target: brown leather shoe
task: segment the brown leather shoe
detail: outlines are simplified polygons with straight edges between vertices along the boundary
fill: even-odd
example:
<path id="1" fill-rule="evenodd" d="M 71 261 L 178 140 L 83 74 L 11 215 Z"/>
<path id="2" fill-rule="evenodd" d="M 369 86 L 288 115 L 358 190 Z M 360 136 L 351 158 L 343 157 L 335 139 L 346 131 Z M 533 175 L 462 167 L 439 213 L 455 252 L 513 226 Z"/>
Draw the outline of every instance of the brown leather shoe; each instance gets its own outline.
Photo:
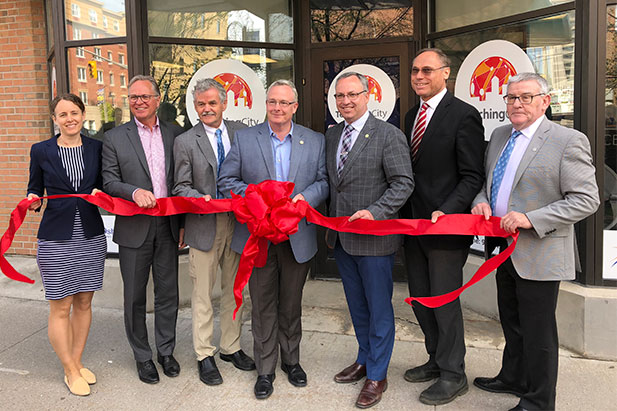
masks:
<path id="1" fill-rule="evenodd" d="M 355 363 L 347 367 L 343 370 L 334 376 L 334 381 L 338 383 L 351 383 L 356 382 L 360 380 L 366 376 L 366 366 L 359 364 L 355 362 Z"/>
<path id="2" fill-rule="evenodd" d="M 387 387 L 387 378 L 380 381 L 367 379 L 361 391 L 355 404 L 359 408 L 363 409 L 371 407 L 377 404 L 381 399 L 382 393 L 386 391 Z"/>

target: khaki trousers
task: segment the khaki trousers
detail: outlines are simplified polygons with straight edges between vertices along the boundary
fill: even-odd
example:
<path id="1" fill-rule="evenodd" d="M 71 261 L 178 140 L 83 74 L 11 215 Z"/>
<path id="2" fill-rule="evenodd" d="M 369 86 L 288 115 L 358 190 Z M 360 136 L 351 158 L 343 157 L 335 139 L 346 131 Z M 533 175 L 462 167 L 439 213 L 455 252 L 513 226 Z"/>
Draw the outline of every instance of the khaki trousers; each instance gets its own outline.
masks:
<path id="1" fill-rule="evenodd" d="M 192 304 L 193 343 L 198 362 L 215 354 L 216 348 L 212 342 L 213 332 L 214 313 L 212 303 L 212 292 L 220 264 L 221 271 L 221 283 L 222 293 L 220 303 L 220 324 L 221 328 L 220 351 L 225 354 L 231 354 L 241 349 L 240 344 L 243 306 L 238 310 L 235 322 L 232 317 L 235 306 L 233 287 L 240 259 L 240 255 L 231 249 L 231 242 L 235 220 L 229 213 L 217 213 L 216 218 L 216 233 L 212 248 L 208 251 L 203 251 L 193 248 L 189 249 L 189 274 L 193 281 Z"/>

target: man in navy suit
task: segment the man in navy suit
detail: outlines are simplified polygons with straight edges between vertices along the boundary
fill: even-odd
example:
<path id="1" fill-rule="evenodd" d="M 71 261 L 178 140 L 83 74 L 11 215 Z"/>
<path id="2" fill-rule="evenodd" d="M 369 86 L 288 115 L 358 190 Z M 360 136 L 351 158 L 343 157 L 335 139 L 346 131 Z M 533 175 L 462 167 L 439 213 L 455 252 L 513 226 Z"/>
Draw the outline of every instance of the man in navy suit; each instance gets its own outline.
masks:
<path id="1" fill-rule="evenodd" d="M 327 198 L 328 190 L 325 161 L 325 144 L 323 135 L 294 123 L 291 118 L 298 108 L 296 87 L 290 81 L 277 80 L 268 87 L 266 104 L 267 108 L 267 121 L 254 127 L 238 130 L 232 144 L 231 149 L 222 166 L 218 181 L 219 189 L 228 198 L 231 192 L 243 196 L 248 184 L 258 184 L 265 180 L 290 181 L 295 183 L 291 201 L 305 200 L 315 208 Z M 267 262 L 263 268 L 255 268 L 249 282 L 249 288 L 252 304 L 252 330 L 254 341 L 254 354 L 258 377 L 254 390 L 257 399 L 265 399 L 272 394 L 279 348 L 281 352 L 282 367 L 292 385 L 301 387 L 307 384 L 306 374 L 299 363 L 299 346 L 301 338 L 301 306 L 302 292 L 311 259 L 317 252 L 315 225 L 308 225 L 304 218 L 298 225 L 298 231 L 286 241 L 279 244 L 269 244 Z M 241 254 L 249 236 L 247 226 L 236 222 L 231 248 Z"/>

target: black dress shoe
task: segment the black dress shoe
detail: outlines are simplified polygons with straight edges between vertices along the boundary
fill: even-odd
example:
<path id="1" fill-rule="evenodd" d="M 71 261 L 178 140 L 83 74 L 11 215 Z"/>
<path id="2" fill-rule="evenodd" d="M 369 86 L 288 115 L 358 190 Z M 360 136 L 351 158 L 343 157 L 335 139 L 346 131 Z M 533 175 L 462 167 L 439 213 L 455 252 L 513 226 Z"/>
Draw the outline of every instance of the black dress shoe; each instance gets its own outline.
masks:
<path id="1" fill-rule="evenodd" d="M 500 380 L 496 377 L 492 378 L 482 377 L 478 377 L 474 379 L 474 385 L 481 389 L 489 392 L 498 393 L 505 393 L 515 395 L 521 397 L 524 393 L 522 388 L 512 386 L 507 384 Z"/>
<path id="2" fill-rule="evenodd" d="M 407 370 L 404 375 L 404 379 L 409 382 L 423 382 L 432 380 L 440 377 L 440 370 L 436 363 L 430 361 L 422 365 Z"/>
<path id="3" fill-rule="evenodd" d="M 213 356 L 209 356 L 198 362 L 198 368 L 200 380 L 207 385 L 218 385 L 223 383 L 222 377 L 217 367 Z"/>
<path id="4" fill-rule="evenodd" d="M 255 370 L 256 368 L 254 361 L 247 355 L 241 350 L 240 350 L 232 354 L 223 354 L 221 351 L 220 356 L 221 360 L 228 362 L 232 362 L 235 367 L 241 370 L 248 371 Z"/>
<path id="5" fill-rule="evenodd" d="M 157 360 L 159 364 L 163 367 L 164 374 L 169 377 L 175 377 L 179 375 L 180 371 L 180 365 L 172 355 L 164 356 L 157 354 Z"/>
<path id="6" fill-rule="evenodd" d="M 137 368 L 139 379 L 144 382 L 150 384 L 154 384 L 159 382 L 159 375 L 154 363 L 152 360 L 148 360 L 143 362 L 136 361 Z"/>
<path id="7" fill-rule="evenodd" d="M 268 375 L 259 375 L 254 388 L 254 392 L 257 399 L 266 399 L 272 394 L 273 390 L 273 382 L 275 378 L 275 374 L 270 374 Z"/>
<path id="8" fill-rule="evenodd" d="M 515 407 L 510 409 L 509 411 L 528 411 L 527 409 L 523 407 L 520 404 Z"/>
<path id="9" fill-rule="evenodd" d="M 459 381 L 445 380 L 440 378 L 428 388 L 421 393 L 419 399 L 422 403 L 430 405 L 439 405 L 448 403 L 454 400 L 458 396 L 465 394 L 468 390 L 468 385 L 466 377 L 464 375 Z"/>
<path id="10" fill-rule="evenodd" d="M 305 372 L 302 368 L 299 363 L 294 365 L 289 365 L 282 363 L 281 368 L 286 374 L 287 372 L 289 382 L 293 385 L 297 387 L 303 387 L 307 385 L 307 376 Z"/>

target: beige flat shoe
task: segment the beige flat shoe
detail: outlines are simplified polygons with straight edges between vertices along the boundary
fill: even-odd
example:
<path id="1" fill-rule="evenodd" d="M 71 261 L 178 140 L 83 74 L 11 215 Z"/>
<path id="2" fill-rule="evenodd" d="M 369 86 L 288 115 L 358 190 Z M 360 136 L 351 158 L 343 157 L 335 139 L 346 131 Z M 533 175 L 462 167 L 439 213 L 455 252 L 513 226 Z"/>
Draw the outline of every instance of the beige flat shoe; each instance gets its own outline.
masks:
<path id="1" fill-rule="evenodd" d="M 90 389 L 88 384 L 85 379 L 81 377 L 77 379 L 70 385 L 69 385 L 67 376 L 65 376 L 64 381 L 66 385 L 69 389 L 72 394 L 79 396 L 86 396 L 90 394 Z"/>
<path id="2" fill-rule="evenodd" d="M 81 368 L 80 371 L 81 376 L 85 379 L 88 384 L 91 385 L 95 384 L 97 382 L 95 374 L 88 369 L 86 368 Z"/>

